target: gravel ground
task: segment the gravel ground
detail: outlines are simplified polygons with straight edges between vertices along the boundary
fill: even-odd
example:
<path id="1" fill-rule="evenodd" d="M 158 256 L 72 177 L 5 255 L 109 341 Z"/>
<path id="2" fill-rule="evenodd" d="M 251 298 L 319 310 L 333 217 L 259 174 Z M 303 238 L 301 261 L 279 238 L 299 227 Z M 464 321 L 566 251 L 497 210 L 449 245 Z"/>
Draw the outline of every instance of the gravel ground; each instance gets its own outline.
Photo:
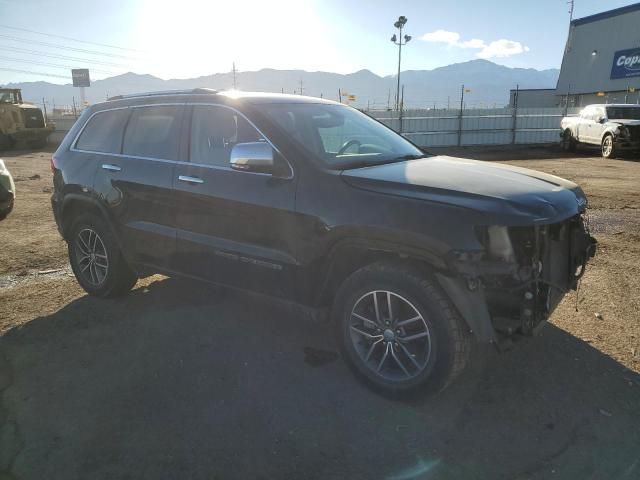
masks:
<path id="1" fill-rule="evenodd" d="M 344 367 L 327 327 L 310 322 L 299 312 L 261 298 L 212 290 L 209 286 L 157 276 L 142 280 L 128 298 L 112 301 L 89 298 L 80 290 L 68 270 L 65 246 L 56 232 L 50 210 L 49 152 L 13 152 L 3 157 L 17 181 L 18 196 L 14 212 L 0 224 L 0 419 L 0 479 L 341 478 L 445 479 L 640 478 L 640 374 L 640 161 L 600 159 L 585 151 L 570 157 L 549 148 L 493 149 L 449 149 L 444 153 L 470 158 L 504 161 L 566 177 L 581 184 L 590 199 L 591 228 L 599 242 L 599 252 L 584 277 L 579 293 L 567 296 L 540 337 L 520 341 L 514 349 L 502 355 L 487 349 L 461 380 L 441 395 L 404 402 L 386 400 L 361 387 Z"/>

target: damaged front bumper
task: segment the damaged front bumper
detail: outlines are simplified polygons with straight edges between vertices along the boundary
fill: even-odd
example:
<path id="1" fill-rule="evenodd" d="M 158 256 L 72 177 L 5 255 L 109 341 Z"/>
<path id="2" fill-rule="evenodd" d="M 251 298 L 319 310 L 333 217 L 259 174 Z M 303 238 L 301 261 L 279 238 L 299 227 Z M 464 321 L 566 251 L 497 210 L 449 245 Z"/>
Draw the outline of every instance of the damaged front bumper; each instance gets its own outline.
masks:
<path id="1" fill-rule="evenodd" d="M 481 232 L 481 242 L 487 248 L 476 251 L 452 252 L 449 262 L 450 274 L 438 274 L 440 283 L 480 341 L 497 342 L 505 337 L 535 334 L 546 321 L 564 296 L 571 290 L 576 290 L 590 258 L 594 257 L 597 241 L 590 235 L 584 215 L 577 215 L 560 223 L 525 227 L 504 227 L 503 239 L 495 234 L 491 239 L 485 230 Z"/>

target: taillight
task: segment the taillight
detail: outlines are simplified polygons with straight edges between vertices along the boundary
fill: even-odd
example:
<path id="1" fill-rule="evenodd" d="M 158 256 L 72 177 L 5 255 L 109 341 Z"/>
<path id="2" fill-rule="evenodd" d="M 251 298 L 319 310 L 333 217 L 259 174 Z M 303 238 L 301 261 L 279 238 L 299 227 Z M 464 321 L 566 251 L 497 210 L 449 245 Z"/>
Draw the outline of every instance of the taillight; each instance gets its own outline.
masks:
<path id="1" fill-rule="evenodd" d="M 55 156 L 52 156 L 50 160 L 50 164 L 51 172 L 54 173 L 57 167 L 56 160 Z"/>

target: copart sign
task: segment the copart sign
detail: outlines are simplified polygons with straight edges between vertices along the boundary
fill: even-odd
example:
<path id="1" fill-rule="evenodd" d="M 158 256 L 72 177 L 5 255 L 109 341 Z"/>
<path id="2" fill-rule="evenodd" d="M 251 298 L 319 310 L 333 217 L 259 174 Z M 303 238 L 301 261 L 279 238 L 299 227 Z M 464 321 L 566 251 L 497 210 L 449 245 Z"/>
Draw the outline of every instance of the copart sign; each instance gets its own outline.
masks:
<path id="1" fill-rule="evenodd" d="M 640 48 L 633 48 L 635 49 L 630 49 L 618 51 L 614 54 L 614 58 L 611 73 L 611 79 L 616 79 L 634 77 L 640 76 Z"/>

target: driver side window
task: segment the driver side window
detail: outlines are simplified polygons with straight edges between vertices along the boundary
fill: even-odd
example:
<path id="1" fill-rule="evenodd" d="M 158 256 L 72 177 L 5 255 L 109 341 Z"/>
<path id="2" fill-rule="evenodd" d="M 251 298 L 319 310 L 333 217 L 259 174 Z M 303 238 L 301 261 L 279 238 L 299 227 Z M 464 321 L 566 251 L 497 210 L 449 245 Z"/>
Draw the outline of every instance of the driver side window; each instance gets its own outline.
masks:
<path id="1" fill-rule="evenodd" d="M 190 161 L 197 164 L 229 167 L 230 156 L 233 146 L 239 143 L 260 141 L 264 140 L 258 131 L 242 116 L 235 111 L 225 107 L 197 105 L 193 107 L 190 144 Z"/>

